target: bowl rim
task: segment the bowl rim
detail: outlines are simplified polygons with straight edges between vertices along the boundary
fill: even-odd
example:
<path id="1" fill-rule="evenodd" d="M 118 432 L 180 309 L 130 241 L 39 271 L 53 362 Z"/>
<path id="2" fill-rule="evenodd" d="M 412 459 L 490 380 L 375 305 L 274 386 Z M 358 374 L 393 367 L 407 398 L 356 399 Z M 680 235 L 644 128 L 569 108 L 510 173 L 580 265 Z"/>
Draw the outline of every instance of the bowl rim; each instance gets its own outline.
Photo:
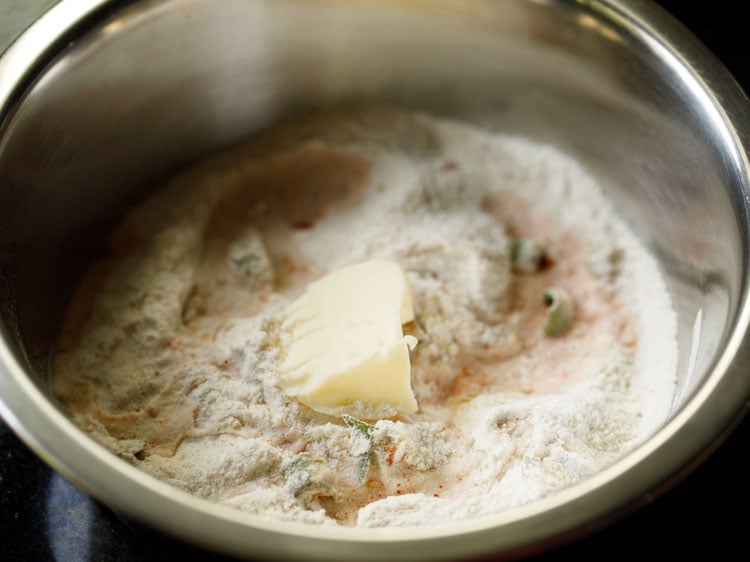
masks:
<path id="1" fill-rule="evenodd" d="M 539 549 L 586 534 L 618 518 L 675 485 L 715 450 L 748 410 L 750 377 L 745 376 L 745 365 L 750 363 L 750 300 L 747 292 L 750 173 L 747 152 L 750 130 L 750 106 L 747 97 L 724 66 L 679 22 L 652 1 L 603 0 L 588 2 L 586 6 L 627 32 L 670 64 L 681 69 L 681 76 L 713 111 L 714 127 L 726 135 L 725 142 L 736 150 L 732 155 L 740 173 L 742 197 L 738 196 L 735 211 L 741 223 L 743 269 L 737 309 L 724 347 L 705 382 L 673 417 L 645 443 L 609 467 L 581 483 L 533 503 L 497 514 L 443 526 L 368 529 L 315 526 L 250 515 L 200 499 L 156 479 L 112 455 L 63 415 L 26 374 L 6 343 L 0 340 L 0 416 L 41 459 L 97 499 L 126 516 L 186 542 L 235 556 L 262 556 L 272 559 L 348 560 L 355 554 L 360 560 L 432 560 Z M 36 78 L 44 74 L 45 65 L 64 50 L 69 38 L 84 34 L 126 3 L 109 0 L 62 0 L 31 25 L 0 57 L 0 156 L 6 127 L 13 120 L 13 110 Z"/>

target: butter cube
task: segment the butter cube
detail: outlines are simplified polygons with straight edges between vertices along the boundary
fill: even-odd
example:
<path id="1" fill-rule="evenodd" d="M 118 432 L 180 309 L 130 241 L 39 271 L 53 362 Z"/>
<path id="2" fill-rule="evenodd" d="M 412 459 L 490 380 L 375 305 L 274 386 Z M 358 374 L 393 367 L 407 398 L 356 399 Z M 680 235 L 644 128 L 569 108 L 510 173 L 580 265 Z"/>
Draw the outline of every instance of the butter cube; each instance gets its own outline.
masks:
<path id="1" fill-rule="evenodd" d="M 333 415 L 348 414 L 367 419 L 377 419 L 417 411 L 417 403 L 411 387 L 409 350 L 418 342 L 413 336 L 404 336 L 401 325 L 414 319 L 408 282 L 401 267 L 393 261 L 374 260 L 339 269 L 309 285 L 303 295 L 290 305 L 280 329 L 281 358 L 280 367 L 280 384 L 287 394 L 316 411 Z"/>

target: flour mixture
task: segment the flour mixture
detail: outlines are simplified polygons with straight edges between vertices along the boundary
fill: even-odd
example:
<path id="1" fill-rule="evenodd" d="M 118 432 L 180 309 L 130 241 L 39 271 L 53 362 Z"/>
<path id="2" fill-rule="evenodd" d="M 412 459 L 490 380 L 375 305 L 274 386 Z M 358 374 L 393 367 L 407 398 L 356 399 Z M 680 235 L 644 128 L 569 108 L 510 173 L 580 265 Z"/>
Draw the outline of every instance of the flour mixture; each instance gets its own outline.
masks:
<path id="1" fill-rule="evenodd" d="M 72 303 L 54 365 L 55 393 L 76 422 L 113 453 L 158 478 L 204 498 L 248 512 L 316 524 L 369 526 L 420 525 L 468 519 L 525 504 L 589 478 L 640 443 L 666 419 L 674 390 L 677 352 L 675 316 L 655 262 L 616 216 L 592 178 L 579 164 L 552 148 L 420 114 L 380 108 L 321 114 L 281 125 L 232 150 L 209 159 L 181 175 L 131 213 L 113 233 L 103 257 L 91 268 Z M 290 306 L 311 283 L 334 271 L 371 260 L 385 260 L 402 268 L 410 289 L 414 315 L 402 327 L 415 346 L 408 352 L 415 411 L 319 413 L 288 394 L 280 381 L 281 327 Z"/>

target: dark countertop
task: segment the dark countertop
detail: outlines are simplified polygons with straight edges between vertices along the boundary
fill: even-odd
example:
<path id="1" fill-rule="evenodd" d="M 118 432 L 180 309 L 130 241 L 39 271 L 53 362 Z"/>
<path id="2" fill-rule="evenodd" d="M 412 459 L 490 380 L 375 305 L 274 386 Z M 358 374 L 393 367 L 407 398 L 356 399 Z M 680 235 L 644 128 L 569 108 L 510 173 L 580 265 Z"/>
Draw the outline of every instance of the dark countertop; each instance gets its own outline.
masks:
<path id="1" fill-rule="evenodd" d="M 0 561 L 109 561 L 136 562 L 158 560 L 178 556 L 185 560 L 223 560 L 172 541 L 125 521 L 80 491 L 41 461 L 0 420 Z M 615 557 L 619 559 L 668 557 L 692 560 L 723 560 L 746 559 L 750 537 L 744 507 L 750 504 L 750 486 L 747 467 L 743 462 L 750 440 L 750 419 L 746 419 L 708 460 L 678 486 L 631 515 L 585 538 L 542 555 L 539 560 Z M 686 24 L 722 59 L 746 90 L 750 91 L 750 63 L 746 59 L 744 20 L 738 14 L 741 4 L 728 2 L 695 3 L 664 0 L 659 2 Z M 11 3 L 27 0 L 0 0 L 0 16 L 12 12 Z M 42 0 L 36 4 L 54 3 Z"/>

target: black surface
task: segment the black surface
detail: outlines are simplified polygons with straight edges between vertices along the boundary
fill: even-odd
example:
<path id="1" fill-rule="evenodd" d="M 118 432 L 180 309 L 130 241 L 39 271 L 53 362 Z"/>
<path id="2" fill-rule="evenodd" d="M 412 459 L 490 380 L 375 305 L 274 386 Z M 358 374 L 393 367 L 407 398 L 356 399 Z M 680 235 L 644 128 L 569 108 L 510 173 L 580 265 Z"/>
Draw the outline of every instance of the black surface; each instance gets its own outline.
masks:
<path id="1" fill-rule="evenodd" d="M 4 423 L 0 422 L 0 561 L 112 561 L 137 562 L 178 558 L 185 560 L 221 560 L 126 523 L 106 508 L 93 501 L 48 467 L 17 439 Z M 677 487 L 630 516 L 585 538 L 542 555 L 538 560 L 587 559 L 644 559 L 729 560 L 749 558 L 750 529 L 745 509 L 750 503 L 750 488 L 745 454 L 750 444 L 750 420 L 746 420 L 706 462 Z M 663 5 L 685 23 L 714 51 L 746 89 L 750 90 L 750 64 L 746 60 L 744 21 L 738 12 L 743 3 L 662 1 Z"/>

